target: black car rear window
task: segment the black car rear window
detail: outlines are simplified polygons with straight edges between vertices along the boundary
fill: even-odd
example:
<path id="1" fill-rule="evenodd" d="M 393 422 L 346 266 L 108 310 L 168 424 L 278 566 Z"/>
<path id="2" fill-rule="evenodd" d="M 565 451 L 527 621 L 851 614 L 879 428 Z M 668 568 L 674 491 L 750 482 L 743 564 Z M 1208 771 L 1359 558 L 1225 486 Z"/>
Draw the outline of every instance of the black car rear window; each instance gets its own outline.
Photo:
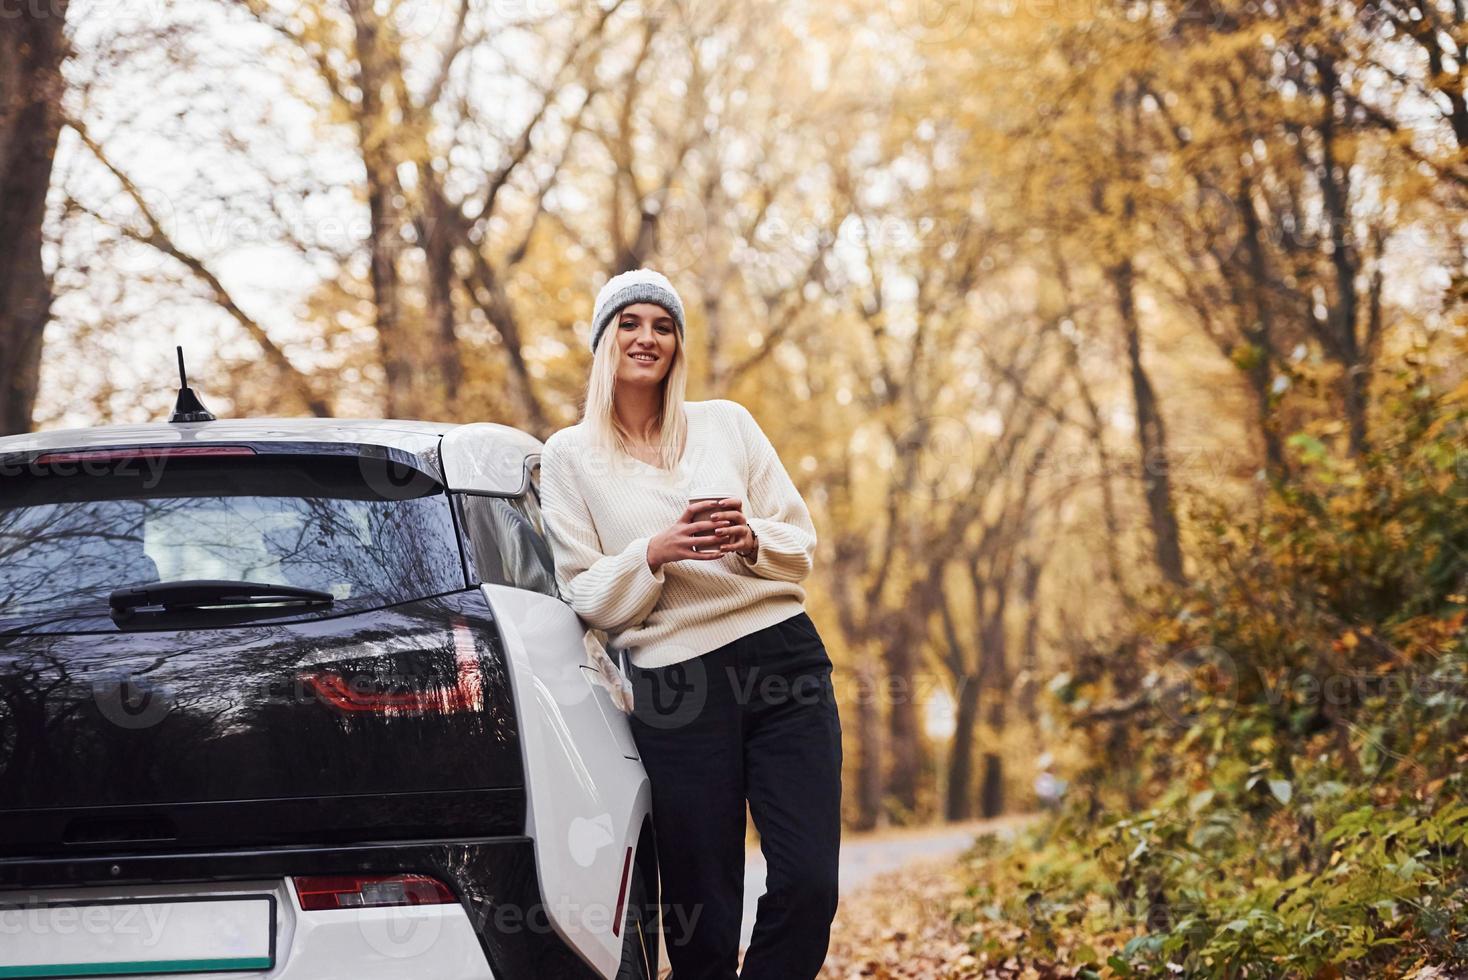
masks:
<path id="1" fill-rule="evenodd" d="M 37 467 L 0 479 L 0 621 L 105 614 L 112 589 L 161 581 L 224 579 L 299 586 L 331 592 L 336 613 L 372 608 L 463 589 L 465 578 L 447 494 L 431 480 L 371 480 L 356 457 L 261 456 L 137 460 L 51 472 Z"/>

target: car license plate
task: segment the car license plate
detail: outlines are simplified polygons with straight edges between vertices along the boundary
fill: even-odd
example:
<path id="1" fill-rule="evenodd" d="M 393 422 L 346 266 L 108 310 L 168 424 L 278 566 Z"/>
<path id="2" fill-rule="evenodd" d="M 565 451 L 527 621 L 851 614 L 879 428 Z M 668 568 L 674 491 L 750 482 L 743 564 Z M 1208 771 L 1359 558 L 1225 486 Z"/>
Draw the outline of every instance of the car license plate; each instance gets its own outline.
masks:
<path id="1" fill-rule="evenodd" d="M 274 966 L 275 900 L 270 894 L 133 901 L 69 902 L 0 906 L 0 978 L 58 978 L 269 970 Z"/>

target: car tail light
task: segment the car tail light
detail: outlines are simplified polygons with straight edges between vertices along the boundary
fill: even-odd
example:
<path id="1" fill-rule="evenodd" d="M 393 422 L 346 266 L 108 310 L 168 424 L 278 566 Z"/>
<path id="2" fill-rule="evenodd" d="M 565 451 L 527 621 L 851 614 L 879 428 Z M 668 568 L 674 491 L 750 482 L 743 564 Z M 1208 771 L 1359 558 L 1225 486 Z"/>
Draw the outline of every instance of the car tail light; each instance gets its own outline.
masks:
<path id="1" fill-rule="evenodd" d="M 384 876 L 326 876 L 296 877 L 294 881 L 300 907 L 304 911 L 318 911 L 382 907 L 457 904 L 457 899 L 444 883 L 432 877 L 408 874 Z"/>
<path id="2" fill-rule="evenodd" d="M 45 465 L 64 463 L 108 462 L 137 459 L 193 457 L 256 456 L 254 448 L 246 446 L 182 446 L 178 447 L 139 447 L 99 450 L 88 450 L 48 452 L 36 458 L 35 465 Z"/>
<path id="3" fill-rule="evenodd" d="M 371 659 L 302 673 L 301 680 L 323 703 L 348 714 L 368 713 L 387 715 L 444 714 L 483 710 L 484 702 L 484 678 L 473 633 L 465 623 L 455 623 L 452 632 L 453 647 L 451 660 L 431 650 L 398 655 L 379 665 Z"/>

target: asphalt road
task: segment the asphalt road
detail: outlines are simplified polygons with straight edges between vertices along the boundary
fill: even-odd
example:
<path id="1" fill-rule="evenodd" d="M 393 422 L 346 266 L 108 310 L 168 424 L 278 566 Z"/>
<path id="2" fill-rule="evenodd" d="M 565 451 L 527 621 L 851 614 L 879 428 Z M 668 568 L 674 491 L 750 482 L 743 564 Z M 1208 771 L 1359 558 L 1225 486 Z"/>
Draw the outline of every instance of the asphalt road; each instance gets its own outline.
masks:
<path id="1" fill-rule="evenodd" d="M 843 896 L 860 887 L 877 874 L 899 868 L 914 860 L 956 856 L 968 847 L 979 833 L 1012 829 L 1017 824 L 1012 818 L 996 821 L 978 820 L 929 828 L 884 831 L 869 835 L 844 836 L 841 845 L 839 888 Z M 741 951 L 748 945 L 753 928 L 758 900 L 765 888 L 765 862 L 756 845 L 748 850 L 744 891 L 744 911 L 741 935 Z"/>
<path id="2" fill-rule="evenodd" d="M 875 875 L 902 867 L 911 861 L 956 856 L 968 847 L 977 835 L 987 832 L 1009 833 L 1024 823 L 1026 817 L 1007 817 L 990 821 L 979 820 L 908 830 L 886 830 L 868 834 L 846 834 L 842 838 L 839 877 L 840 892 L 843 896 L 863 886 Z M 764 893 L 766 865 L 757 844 L 747 850 L 743 917 L 740 943 L 741 957 L 749 942 L 756 916 L 758 899 Z M 662 950 L 660 977 L 669 977 L 670 971 L 665 945 Z"/>

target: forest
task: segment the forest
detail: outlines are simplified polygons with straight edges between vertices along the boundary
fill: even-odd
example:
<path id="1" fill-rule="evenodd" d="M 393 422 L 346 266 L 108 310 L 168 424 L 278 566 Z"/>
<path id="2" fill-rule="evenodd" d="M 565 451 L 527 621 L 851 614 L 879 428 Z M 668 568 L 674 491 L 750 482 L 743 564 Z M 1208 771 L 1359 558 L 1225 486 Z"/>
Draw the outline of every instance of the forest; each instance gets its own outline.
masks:
<path id="1" fill-rule="evenodd" d="M 944 900 L 923 907 L 956 952 L 926 973 L 876 951 L 840 976 L 1297 977 L 1468 976 L 1468 174 L 1468 13 L 1462 0 L 744 0 L 16 0 L 0 8 L 0 433 L 164 419 L 173 395 L 173 345 L 187 348 L 192 381 L 217 414 L 503 421 L 543 438 L 579 418 L 593 295 L 609 274 L 646 265 L 666 272 L 687 303 L 691 399 L 734 398 L 751 408 L 810 506 L 820 538 L 807 606 L 830 646 L 846 736 L 845 824 L 853 833 L 1037 812 L 1015 837 L 981 836 L 952 870 Z"/>

